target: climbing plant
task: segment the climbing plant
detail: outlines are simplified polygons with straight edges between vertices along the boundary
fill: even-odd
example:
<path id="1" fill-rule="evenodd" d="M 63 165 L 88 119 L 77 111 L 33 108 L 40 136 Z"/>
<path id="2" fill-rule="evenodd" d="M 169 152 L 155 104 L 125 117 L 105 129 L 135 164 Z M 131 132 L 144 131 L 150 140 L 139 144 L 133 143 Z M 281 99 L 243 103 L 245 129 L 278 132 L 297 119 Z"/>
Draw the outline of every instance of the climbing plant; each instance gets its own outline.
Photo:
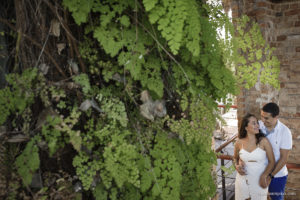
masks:
<path id="1" fill-rule="evenodd" d="M 216 189 L 212 166 L 216 163 L 216 157 L 212 149 L 211 139 L 217 116 L 217 106 L 216 102 L 226 98 L 228 94 L 236 94 L 238 82 L 250 88 L 259 78 L 264 83 L 269 83 L 276 87 L 277 62 L 270 49 L 262 50 L 254 54 L 257 43 L 264 44 L 257 26 L 245 18 L 237 22 L 236 30 L 225 14 L 220 13 L 220 7 L 195 0 L 123 0 L 84 1 L 78 0 L 62 0 L 62 7 L 71 13 L 75 23 L 72 28 L 82 32 L 66 51 L 71 51 L 73 46 L 78 55 L 79 67 L 76 59 L 64 60 L 65 68 L 48 72 L 40 67 L 27 66 L 26 70 L 14 71 L 7 76 L 7 87 L 0 90 L 0 125 L 4 125 L 26 136 L 15 160 L 16 169 L 26 187 L 30 187 L 34 174 L 47 168 L 45 158 L 55 160 L 59 169 L 65 171 L 61 180 L 65 183 L 66 177 L 73 176 L 72 181 L 81 186 L 77 191 L 93 199 L 208 199 L 214 196 Z M 58 17 L 65 30 L 65 37 L 69 40 L 75 39 L 63 18 Z M 232 37 L 221 38 L 217 30 L 223 25 Z M 60 165 L 63 159 L 71 159 L 69 171 Z M 48 184 L 49 191 L 60 191 L 59 184 Z M 46 197 L 48 188 L 40 188 L 39 195 Z M 257 66 L 261 61 L 263 68 Z M 252 31 L 245 31 L 249 26 Z M 233 71 L 237 69 L 237 77 Z M 49 9 L 54 8 L 48 3 Z"/>
<path id="2" fill-rule="evenodd" d="M 277 57 L 273 55 L 275 48 L 271 48 L 269 44 L 267 44 L 260 31 L 259 25 L 252 20 L 247 16 L 243 15 L 240 19 L 235 19 L 235 29 L 228 27 L 228 34 L 235 36 L 231 38 L 223 41 L 225 45 L 233 48 L 225 48 L 225 51 L 228 51 L 225 61 L 228 65 L 234 66 L 236 73 L 237 82 L 245 88 L 249 89 L 254 86 L 257 81 L 263 84 L 270 84 L 273 88 L 278 89 L 280 88 L 278 78 L 280 70 L 280 63 Z M 227 24 L 232 27 L 234 25 L 226 23 L 223 24 Z M 235 51 L 230 50 L 235 48 Z"/>

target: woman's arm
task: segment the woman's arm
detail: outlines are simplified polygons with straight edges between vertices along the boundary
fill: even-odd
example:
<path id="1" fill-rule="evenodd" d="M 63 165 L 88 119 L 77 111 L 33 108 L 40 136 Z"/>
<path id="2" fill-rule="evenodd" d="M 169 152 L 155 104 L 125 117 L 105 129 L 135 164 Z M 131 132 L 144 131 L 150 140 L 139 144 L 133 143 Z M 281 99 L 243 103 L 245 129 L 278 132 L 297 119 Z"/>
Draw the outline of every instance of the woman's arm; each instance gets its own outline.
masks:
<path id="1" fill-rule="evenodd" d="M 263 188 L 265 188 L 270 184 L 271 178 L 269 175 L 273 170 L 275 165 L 275 159 L 272 147 L 270 143 L 267 138 L 263 138 L 261 142 L 261 144 L 263 148 L 266 152 L 267 157 L 268 161 L 268 164 L 261 176 L 260 179 L 260 186 Z"/>
<path id="2" fill-rule="evenodd" d="M 238 146 L 239 141 L 238 139 L 235 143 L 234 147 L 234 151 L 233 160 L 234 164 L 237 164 L 239 159 L 239 144 Z"/>
<path id="3" fill-rule="evenodd" d="M 234 153 L 233 160 L 234 166 L 237 171 L 240 175 L 245 175 L 244 164 L 244 162 L 240 160 L 239 156 L 240 146 L 240 140 L 237 140 L 234 146 Z"/>

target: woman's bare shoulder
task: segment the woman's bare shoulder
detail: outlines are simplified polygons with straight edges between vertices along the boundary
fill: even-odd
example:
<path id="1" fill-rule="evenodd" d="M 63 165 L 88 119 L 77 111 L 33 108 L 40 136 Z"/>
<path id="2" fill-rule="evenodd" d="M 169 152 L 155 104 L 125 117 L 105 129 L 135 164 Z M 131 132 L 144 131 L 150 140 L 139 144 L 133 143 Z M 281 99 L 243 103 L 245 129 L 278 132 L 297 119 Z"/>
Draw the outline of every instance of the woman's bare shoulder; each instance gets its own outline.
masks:
<path id="1" fill-rule="evenodd" d="M 235 146 L 239 147 L 242 143 L 242 139 L 240 139 L 238 138 L 235 143 Z"/>
<path id="2" fill-rule="evenodd" d="M 265 137 L 263 137 L 260 142 L 262 145 L 266 145 L 269 144 L 269 140 Z"/>
<path id="3" fill-rule="evenodd" d="M 267 138 L 266 137 L 262 137 L 260 142 L 263 143 L 268 143 L 269 142 Z"/>

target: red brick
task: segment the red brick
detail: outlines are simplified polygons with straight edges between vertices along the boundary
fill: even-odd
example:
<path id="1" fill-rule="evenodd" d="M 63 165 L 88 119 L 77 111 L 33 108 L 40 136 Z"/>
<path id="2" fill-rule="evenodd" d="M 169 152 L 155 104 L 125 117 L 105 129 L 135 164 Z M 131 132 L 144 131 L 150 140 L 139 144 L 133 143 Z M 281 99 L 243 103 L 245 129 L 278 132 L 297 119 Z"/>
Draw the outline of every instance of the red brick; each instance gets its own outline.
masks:
<path id="1" fill-rule="evenodd" d="M 281 8 L 283 11 L 289 9 L 289 5 L 281 5 Z"/>
<path id="2" fill-rule="evenodd" d="M 280 29 L 288 29 L 294 26 L 295 22 L 294 24 L 294 21 L 289 21 L 287 18 L 286 20 L 282 20 L 280 24 L 278 24 L 277 28 Z"/>
<path id="3" fill-rule="evenodd" d="M 246 15 L 251 16 L 249 17 L 259 16 L 266 15 L 266 10 L 264 9 L 255 9 L 257 10 L 252 10 L 246 13 Z"/>
<path id="4" fill-rule="evenodd" d="M 300 52 L 300 47 L 296 47 L 296 52 Z"/>
<path id="5" fill-rule="evenodd" d="M 277 41 L 282 41 L 286 40 L 287 36 L 285 35 L 279 35 L 281 36 L 277 36 Z"/>
<path id="6" fill-rule="evenodd" d="M 283 60 L 285 57 L 286 56 L 280 55 L 276 55 L 279 60 Z"/>
<path id="7" fill-rule="evenodd" d="M 300 94 L 300 88 L 298 87 L 296 88 L 285 88 L 289 94 Z M 300 112 L 300 106 L 298 107 L 297 108 L 297 112 Z"/>
<path id="8" fill-rule="evenodd" d="M 266 14 L 266 10 L 264 9 L 259 9 L 255 11 L 255 16 L 261 16 Z"/>
<path id="9" fill-rule="evenodd" d="M 279 45 L 276 43 L 272 42 L 271 44 L 270 42 L 270 47 L 277 47 Z"/>
<path id="10" fill-rule="evenodd" d="M 232 17 L 235 18 L 239 17 L 239 16 L 238 12 L 232 12 Z"/>
<path id="11" fill-rule="evenodd" d="M 238 96 L 238 101 L 241 102 L 245 102 L 245 98 L 244 97 L 240 98 Z"/>
<path id="12" fill-rule="evenodd" d="M 236 4 L 230 7 L 232 8 L 230 9 L 234 10 L 238 10 L 238 5 Z"/>
<path id="13" fill-rule="evenodd" d="M 271 4 L 271 9 L 274 10 L 275 10 L 275 5 L 273 4 Z"/>
<path id="14" fill-rule="evenodd" d="M 268 27 L 266 23 L 262 23 L 258 25 L 262 28 L 267 28 Z"/>
<path id="15" fill-rule="evenodd" d="M 267 9 L 266 14 L 270 16 L 271 15 L 273 15 L 273 11 L 269 10 L 268 11 Z"/>
<path id="16" fill-rule="evenodd" d="M 290 7 L 292 9 L 296 9 L 300 7 L 300 5 L 297 3 L 293 4 L 291 4 Z"/>
<path id="17" fill-rule="evenodd" d="M 265 2 L 258 2 L 257 5 L 259 7 L 267 7 L 267 3 Z"/>
<path id="18" fill-rule="evenodd" d="M 300 106 L 297 106 L 297 113 L 300 113 Z M 299 136 L 300 138 L 300 135 Z"/>
<path id="19" fill-rule="evenodd" d="M 288 16 L 295 15 L 299 13 L 300 13 L 300 9 L 295 9 L 293 10 L 292 10 L 285 12 L 285 16 Z"/>
<path id="20" fill-rule="evenodd" d="M 299 77 L 299 71 L 296 71 L 296 69 L 291 69 L 289 72 L 288 78 L 289 76 L 289 81 L 293 81 L 298 83 L 299 84 L 300 77 L 299 79 L 300 75 Z"/>
<path id="21" fill-rule="evenodd" d="M 290 69 L 297 68 L 298 68 L 300 72 L 300 60 L 294 60 L 290 62 L 291 67 L 290 68 Z"/>

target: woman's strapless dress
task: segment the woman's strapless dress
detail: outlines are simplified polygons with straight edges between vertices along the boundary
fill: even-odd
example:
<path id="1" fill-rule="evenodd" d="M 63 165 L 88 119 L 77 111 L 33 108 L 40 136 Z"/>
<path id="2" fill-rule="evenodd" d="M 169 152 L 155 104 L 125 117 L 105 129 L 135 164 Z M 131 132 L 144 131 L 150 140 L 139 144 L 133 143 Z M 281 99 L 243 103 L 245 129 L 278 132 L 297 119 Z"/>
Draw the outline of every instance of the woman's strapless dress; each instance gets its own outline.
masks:
<path id="1" fill-rule="evenodd" d="M 260 177 L 261 175 L 264 171 L 268 162 L 267 156 L 265 151 L 259 147 L 256 148 L 256 149 L 251 152 L 249 152 L 242 148 L 239 153 L 239 158 L 245 162 L 246 175 L 241 175 L 237 172 L 235 183 L 235 200 L 244 200 L 250 198 L 252 199 L 250 200 L 267 200 L 268 188 L 264 188 L 260 187 L 259 182 Z"/>

